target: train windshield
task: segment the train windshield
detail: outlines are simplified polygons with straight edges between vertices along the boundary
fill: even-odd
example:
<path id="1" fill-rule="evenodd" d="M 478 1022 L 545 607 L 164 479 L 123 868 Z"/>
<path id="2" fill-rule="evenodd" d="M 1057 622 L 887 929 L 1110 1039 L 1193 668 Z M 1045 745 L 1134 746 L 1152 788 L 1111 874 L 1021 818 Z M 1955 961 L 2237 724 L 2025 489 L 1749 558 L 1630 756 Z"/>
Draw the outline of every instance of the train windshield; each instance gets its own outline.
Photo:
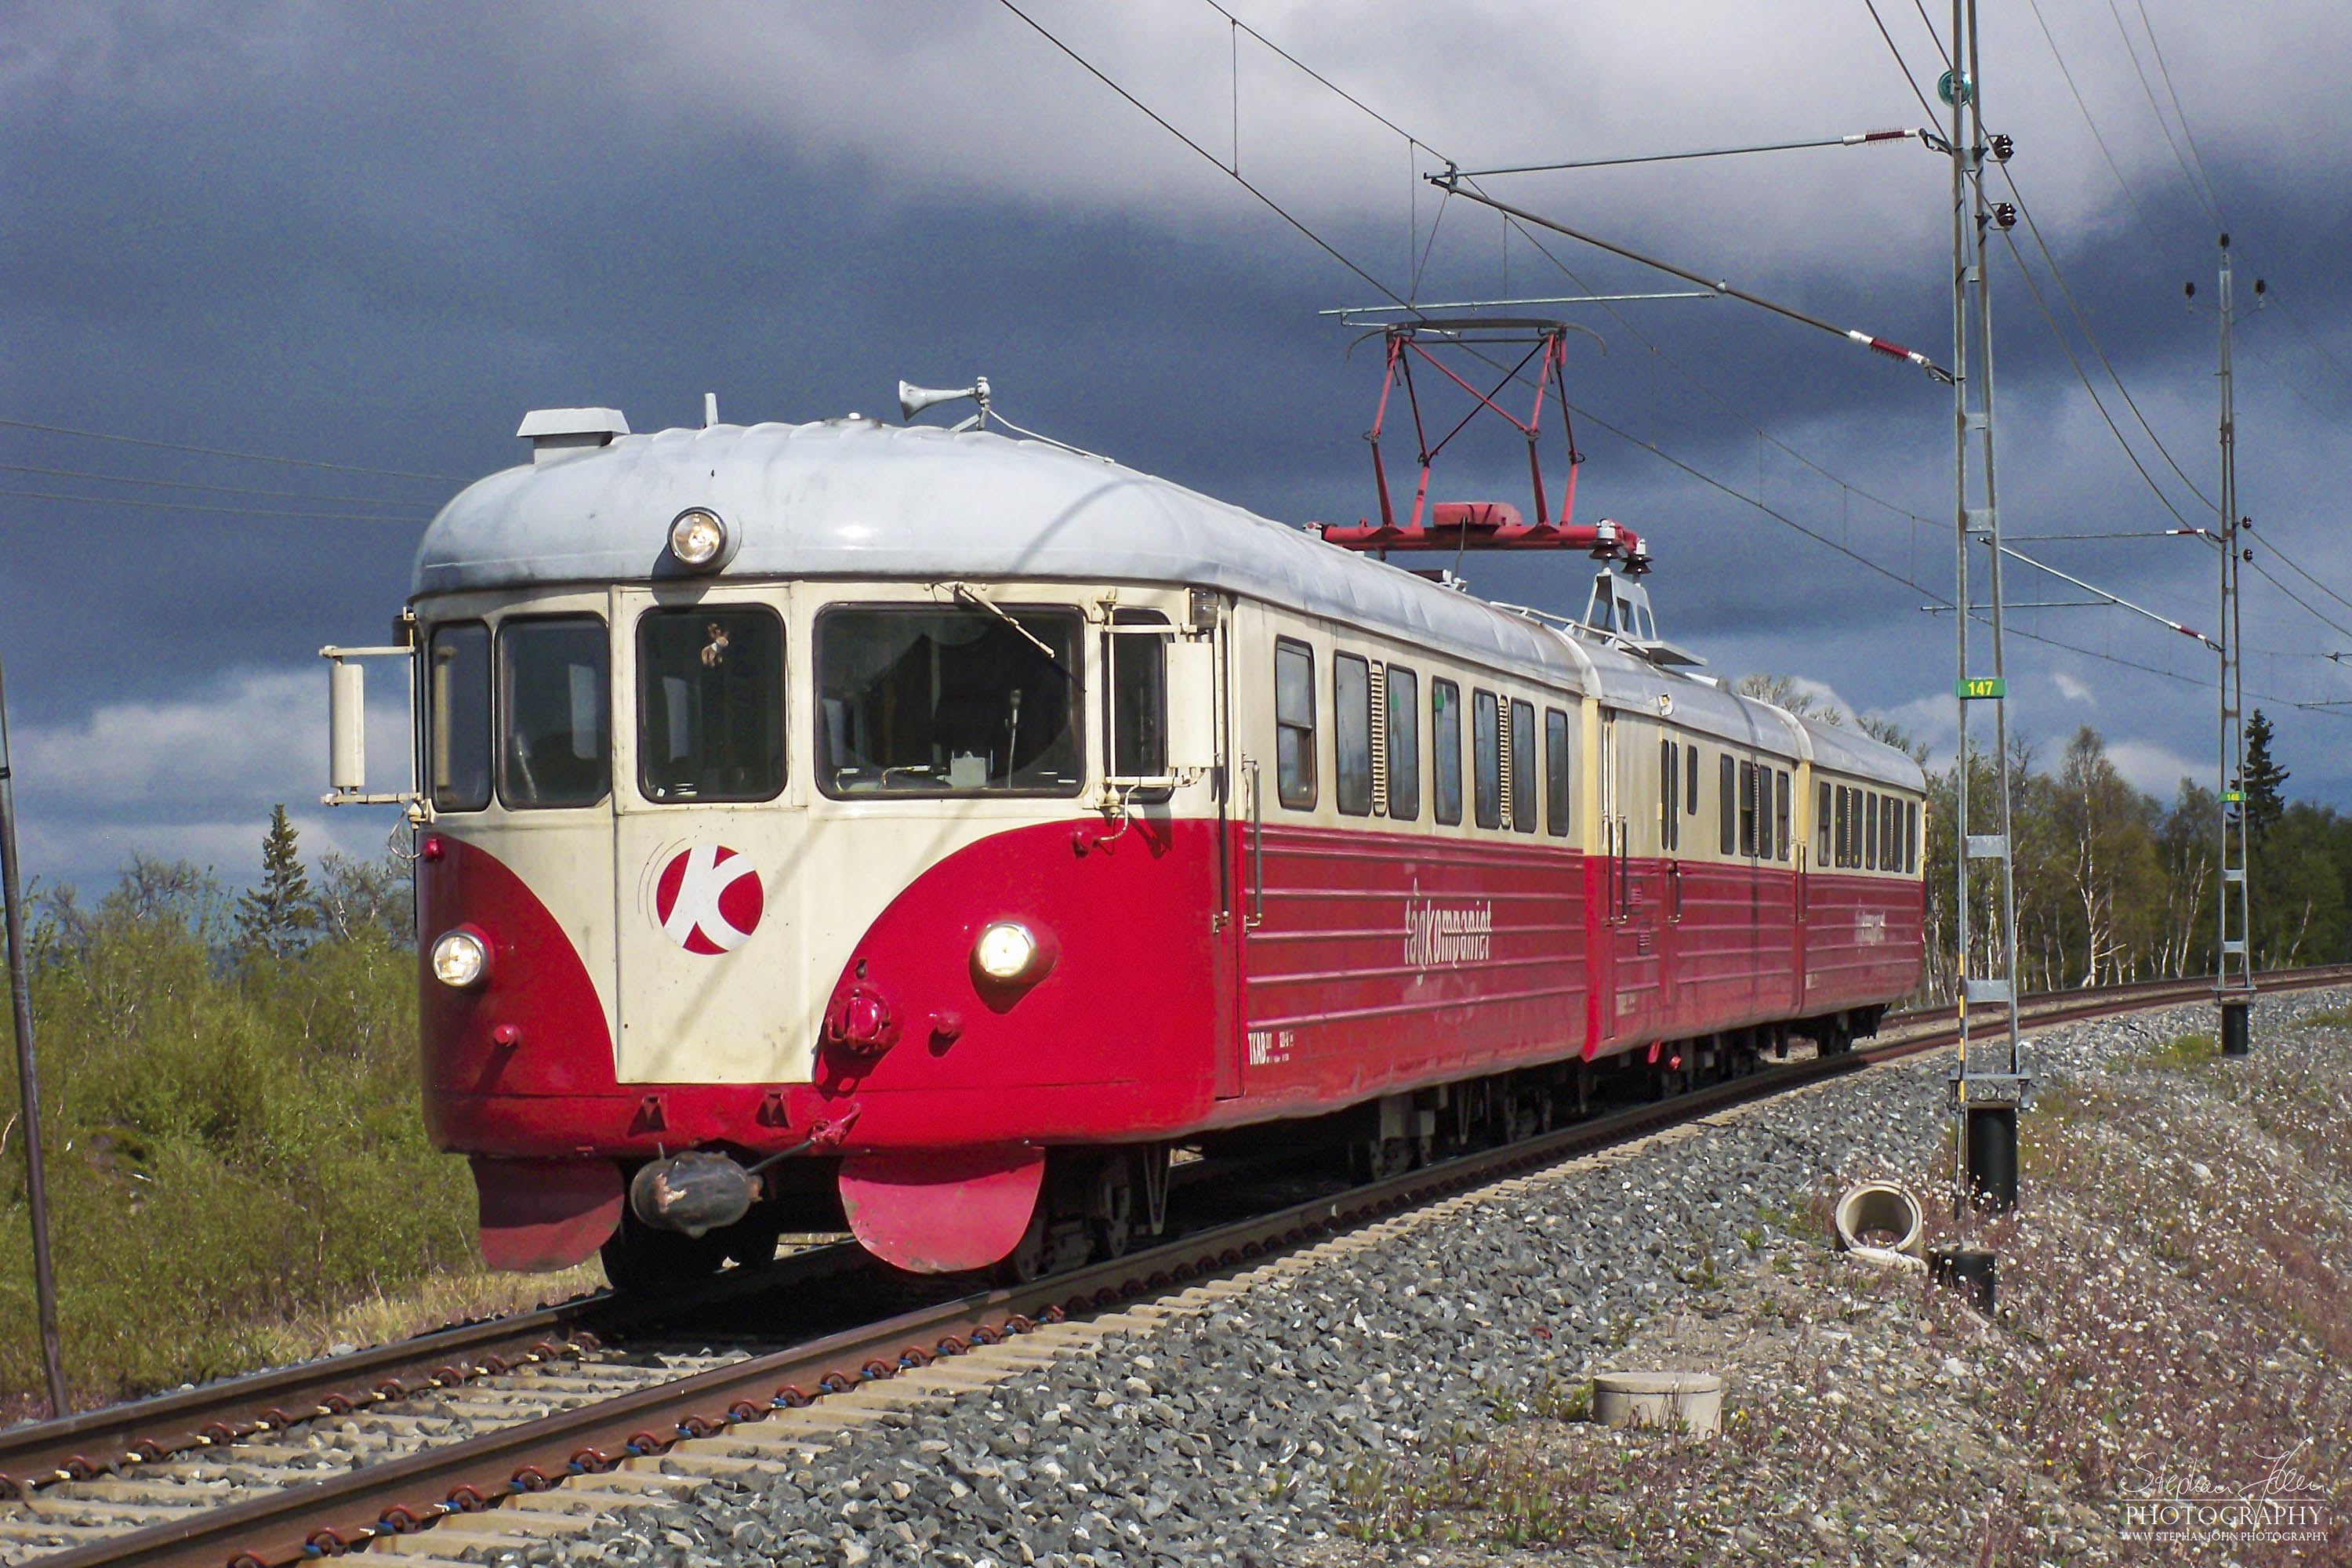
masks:
<path id="1" fill-rule="evenodd" d="M 591 616 L 508 620 L 499 633 L 502 746 L 500 793 L 506 806 L 517 809 L 593 805 L 608 795 L 607 642 L 604 622 Z"/>
<path id="2" fill-rule="evenodd" d="M 1084 782 L 1078 728 L 1081 617 L 1074 611 L 975 605 L 970 608 L 841 607 L 825 612 L 816 626 L 817 747 L 820 786 L 832 796 L 880 793 L 960 795 L 987 794 L 1076 795 Z"/>
<path id="3" fill-rule="evenodd" d="M 763 801 L 779 795 L 784 780 L 782 632 L 777 615 L 761 606 L 648 611 L 638 622 L 638 758 L 641 792 L 647 800 L 660 803 Z"/>

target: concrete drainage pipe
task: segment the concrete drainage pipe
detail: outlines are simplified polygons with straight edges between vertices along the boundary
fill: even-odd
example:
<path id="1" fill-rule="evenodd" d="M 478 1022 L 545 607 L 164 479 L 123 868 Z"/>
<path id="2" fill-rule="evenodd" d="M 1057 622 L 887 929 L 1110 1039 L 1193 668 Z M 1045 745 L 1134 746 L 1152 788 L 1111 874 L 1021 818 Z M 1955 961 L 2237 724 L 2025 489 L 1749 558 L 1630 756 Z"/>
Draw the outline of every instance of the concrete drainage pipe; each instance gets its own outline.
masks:
<path id="1" fill-rule="evenodd" d="M 1841 1248 L 1860 1259 L 1884 1267 L 1924 1270 L 1924 1215 L 1917 1199 L 1903 1187 L 1890 1183 L 1865 1182 L 1850 1188 L 1838 1202 L 1833 1218 Z"/>

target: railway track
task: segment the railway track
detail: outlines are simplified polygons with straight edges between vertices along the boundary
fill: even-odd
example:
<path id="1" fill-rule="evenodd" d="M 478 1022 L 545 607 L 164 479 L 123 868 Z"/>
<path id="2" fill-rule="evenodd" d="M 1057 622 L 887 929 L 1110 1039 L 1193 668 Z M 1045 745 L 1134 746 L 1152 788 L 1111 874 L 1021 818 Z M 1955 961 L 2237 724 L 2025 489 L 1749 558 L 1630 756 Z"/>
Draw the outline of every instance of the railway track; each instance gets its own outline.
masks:
<path id="1" fill-rule="evenodd" d="M 1891 1014 L 1880 1040 L 1844 1055 L 1801 1059 L 1235 1222 L 1028 1286 L 952 1298 L 788 1346 L 607 1348 L 600 1337 L 744 1307 L 777 1292 L 825 1285 L 867 1266 L 854 1245 L 820 1246 L 649 1302 L 598 1295 L 331 1359 L 0 1433 L 0 1467 L 14 1500 L 0 1504 L 0 1565 L 38 1561 L 46 1568 L 263 1568 L 363 1548 L 394 1552 L 425 1568 L 472 1548 L 524 1549 L 728 1477 L 788 1468 L 826 1448 L 835 1436 L 1055 1359 L 1104 1335 L 1213 1300 L 1226 1276 L 1391 1215 L 1745 1102 L 1955 1043 L 1954 1008 Z M 2031 1027 L 2197 1001 L 2211 994 L 2210 980 L 2147 984 L 2029 998 L 2024 1014 Z M 2272 994 L 2352 982 L 2352 964 L 2263 975 Z"/>

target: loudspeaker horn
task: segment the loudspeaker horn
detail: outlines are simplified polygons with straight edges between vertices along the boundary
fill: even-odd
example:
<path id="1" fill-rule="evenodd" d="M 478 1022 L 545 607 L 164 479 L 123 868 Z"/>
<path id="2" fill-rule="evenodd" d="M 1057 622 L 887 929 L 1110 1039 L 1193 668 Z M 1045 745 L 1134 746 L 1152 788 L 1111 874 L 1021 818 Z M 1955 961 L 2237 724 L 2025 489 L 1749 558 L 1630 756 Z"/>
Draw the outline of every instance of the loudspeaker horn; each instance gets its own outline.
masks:
<path id="1" fill-rule="evenodd" d="M 902 380 L 898 384 L 899 404 L 903 418 L 910 420 L 918 414 L 939 404 L 967 398 L 976 399 L 985 408 L 989 395 L 988 380 L 982 376 L 971 386 L 955 389 L 938 389 L 917 386 Z"/>

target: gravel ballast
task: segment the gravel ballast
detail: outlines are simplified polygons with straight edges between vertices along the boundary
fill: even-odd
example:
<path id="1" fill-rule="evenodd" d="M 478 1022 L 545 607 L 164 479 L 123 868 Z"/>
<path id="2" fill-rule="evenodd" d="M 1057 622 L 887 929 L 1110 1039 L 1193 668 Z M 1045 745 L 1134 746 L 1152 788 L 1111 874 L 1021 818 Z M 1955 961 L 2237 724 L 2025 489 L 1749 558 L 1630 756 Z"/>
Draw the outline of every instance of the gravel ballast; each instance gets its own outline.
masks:
<path id="1" fill-rule="evenodd" d="M 1911 1277 L 1872 1270 L 1824 1250 L 1824 1194 L 1859 1176 L 1923 1177 L 1948 1171 L 1948 1052 L 1825 1083 L 1482 1192 L 1252 1272 L 1241 1288 L 998 1384 L 821 1439 L 830 1446 L 787 1473 L 721 1479 L 687 1500 L 627 1510 L 597 1535 L 531 1548 L 526 1559 L 718 1568 L 744 1564 L 1241 1564 L 1488 1560 L 1512 1540 L 1496 1527 L 1498 1489 L 1569 1487 L 1570 1502 L 1522 1523 L 1549 1557 L 1597 1562 L 1786 1561 L 1797 1548 L 1828 1562 L 1974 1562 L 1979 1535 L 2025 1527 L 2053 1562 L 2105 1556 L 2115 1513 L 2072 1506 L 2064 1482 L 2001 1444 L 1981 1403 L 2001 1348 L 1973 1363 L 1966 1336 L 1997 1331 Z M 1739 1468 L 1771 1495 L 1716 1496 L 1688 1438 L 1610 1433 L 1578 1420 L 1578 1381 L 1600 1367 L 1702 1365 L 1727 1372 L 1727 1428 L 1769 1458 Z M 2050 1029 L 2030 1045 L 2041 1092 L 2117 1079 L 2114 1069 L 2211 1020 L 2207 1007 Z M 1949 1459 L 1939 1486 L 2005 1485 L 2005 1499 L 1910 1495 L 1899 1479 L 1867 1475 L 1871 1443 L 1907 1432 Z M 2258 1056 L 2294 1020 L 2347 998 L 2338 992 L 2263 999 L 2255 1011 Z M 1950 1343 L 1927 1344 L 1920 1313 L 1935 1313 Z M 2352 1035 L 2329 1047 L 2352 1061 Z"/>

